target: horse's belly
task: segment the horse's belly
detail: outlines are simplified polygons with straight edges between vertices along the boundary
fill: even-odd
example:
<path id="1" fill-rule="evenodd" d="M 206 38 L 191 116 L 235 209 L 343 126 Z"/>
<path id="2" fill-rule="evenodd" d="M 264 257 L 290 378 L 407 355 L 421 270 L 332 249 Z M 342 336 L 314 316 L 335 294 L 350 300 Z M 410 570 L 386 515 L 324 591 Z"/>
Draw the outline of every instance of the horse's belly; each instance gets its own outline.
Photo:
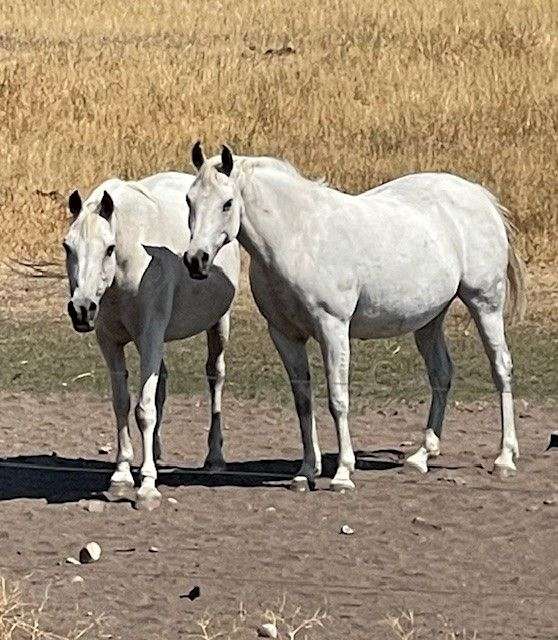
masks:
<path id="1" fill-rule="evenodd" d="M 361 295 L 350 324 L 350 337 L 362 339 L 394 337 L 415 331 L 424 326 L 443 311 L 455 296 L 458 284 L 457 279 L 454 283 L 448 283 L 444 285 L 438 285 L 434 283 L 429 287 L 397 291 L 381 292 L 377 290 L 364 290 Z"/>

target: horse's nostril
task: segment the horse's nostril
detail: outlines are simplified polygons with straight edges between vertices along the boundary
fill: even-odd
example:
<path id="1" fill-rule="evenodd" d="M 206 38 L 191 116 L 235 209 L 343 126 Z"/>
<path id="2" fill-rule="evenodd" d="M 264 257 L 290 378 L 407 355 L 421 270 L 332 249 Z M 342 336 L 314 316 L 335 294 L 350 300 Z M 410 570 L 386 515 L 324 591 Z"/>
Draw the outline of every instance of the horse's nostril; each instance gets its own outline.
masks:
<path id="1" fill-rule="evenodd" d="M 97 308 L 97 304 L 96 303 L 92 301 L 89 306 L 89 312 L 93 313 L 95 312 Z"/>
<path id="2" fill-rule="evenodd" d="M 195 273 L 199 272 L 200 270 L 199 262 L 197 256 L 193 256 L 190 260 L 190 264 L 191 270 Z"/>
<path id="3" fill-rule="evenodd" d="M 202 267 L 206 267 L 209 259 L 209 254 L 206 252 L 202 252 L 201 257 L 201 263 Z"/>
<path id="4" fill-rule="evenodd" d="M 87 318 L 87 312 L 88 314 L 86 307 L 82 305 L 80 305 L 79 310 L 80 308 L 81 320 L 82 322 L 86 322 Z"/>

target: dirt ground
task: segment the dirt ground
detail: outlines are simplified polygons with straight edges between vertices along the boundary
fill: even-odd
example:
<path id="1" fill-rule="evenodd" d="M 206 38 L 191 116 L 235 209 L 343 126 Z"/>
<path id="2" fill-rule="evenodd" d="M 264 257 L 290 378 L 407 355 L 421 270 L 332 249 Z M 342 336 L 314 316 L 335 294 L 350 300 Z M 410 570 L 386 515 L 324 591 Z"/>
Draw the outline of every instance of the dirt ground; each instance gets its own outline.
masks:
<path id="1" fill-rule="evenodd" d="M 467 629 L 467 638 L 498 639 L 548 639 L 558 637 L 558 594 L 556 522 L 558 487 L 558 451 L 544 452 L 551 431 L 556 429 L 557 410 L 517 403 L 521 459 L 517 478 L 502 480 L 489 474 L 499 441 L 497 408 L 487 403 L 453 407 L 446 422 L 443 454 L 425 477 L 401 473 L 401 458 L 419 442 L 428 405 L 390 405 L 352 419 L 352 433 L 358 454 L 357 491 L 347 496 L 329 492 L 324 478 L 313 493 L 296 495 L 286 489 L 288 477 L 297 469 L 299 438 L 292 412 L 226 398 L 226 455 L 235 474 L 212 476 L 196 473 L 205 455 L 206 399 L 170 397 L 164 428 L 166 454 L 159 483 L 164 497 L 161 509 L 150 513 L 134 511 L 130 502 L 105 503 L 103 513 L 88 512 L 85 501 L 105 490 L 114 453 L 99 454 L 99 447 L 115 441 L 109 399 L 71 393 L 41 396 L 2 392 L 0 402 L 0 574 L 25 582 L 38 597 L 50 583 L 47 617 L 53 629 L 62 630 L 77 608 L 80 615 L 103 616 L 105 633 L 124 640 L 204 638 L 196 624 L 207 612 L 215 619 L 215 632 L 242 608 L 250 613 L 276 608 L 284 596 L 290 608 L 302 607 L 300 616 L 325 606 L 330 617 L 323 628 L 300 632 L 295 638 L 370 640 L 399 637 L 383 623 L 388 615 L 410 610 L 415 613 L 415 638 L 445 637 L 442 631 Z M 330 418 L 322 411 L 318 416 L 327 477 L 332 472 L 336 447 Z M 97 564 L 73 566 L 63 561 L 92 539 L 100 544 L 104 553 Z M 198 585 L 202 595 L 193 601 L 182 596 Z M 339 534 L 344 523 L 355 529 L 353 535 Z M 251 629 L 233 637 L 257 637 Z M 71 582 L 79 574 L 84 582 Z"/>

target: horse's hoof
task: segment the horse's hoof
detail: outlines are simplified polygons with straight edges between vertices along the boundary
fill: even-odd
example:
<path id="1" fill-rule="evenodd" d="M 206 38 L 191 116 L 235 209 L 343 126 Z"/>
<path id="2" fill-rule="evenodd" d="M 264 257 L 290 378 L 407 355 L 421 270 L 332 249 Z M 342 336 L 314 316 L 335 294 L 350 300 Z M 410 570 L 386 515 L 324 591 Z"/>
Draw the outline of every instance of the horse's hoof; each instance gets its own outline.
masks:
<path id="1" fill-rule="evenodd" d="M 330 490 L 334 492 L 343 494 L 349 492 L 353 492 L 356 488 L 354 483 L 349 479 L 343 480 L 339 480 L 333 479 L 330 483 Z"/>
<path id="2" fill-rule="evenodd" d="M 408 474 L 414 474 L 414 475 L 418 474 L 423 475 L 428 472 L 428 468 L 426 464 L 422 464 L 414 461 L 408 458 L 405 461 L 402 468 L 403 473 Z"/>
<path id="3" fill-rule="evenodd" d="M 206 460 L 203 466 L 203 470 L 209 472 L 207 473 L 216 474 L 227 470 L 227 465 L 224 459 L 219 460 L 215 461 Z"/>
<path id="4" fill-rule="evenodd" d="M 111 482 L 108 489 L 106 493 L 109 500 L 111 497 L 116 499 L 127 498 L 133 497 L 135 487 L 133 483 L 124 482 L 120 481 L 121 482 Z"/>
<path id="5" fill-rule="evenodd" d="M 149 491 L 141 492 L 141 488 L 137 493 L 136 499 L 134 503 L 134 508 L 137 510 L 150 512 L 160 507 L 162 499 L 161 493 L 155 489 L 150 489 Z"/>
<path id="6" fill-rule="evenodd" d="M 517 476 L 517 470 L 515 467 L 511 467 L 506 465 L 494 464 L 493 475 L 503 479 Z"/>
<path id="7" fill-rule="evenodd" d="M 298 476 L 293 479 L 289 487 L 291 491 L 302 493 L 310 491 L 310 483 L 307 477 L 303 476 Z"/>

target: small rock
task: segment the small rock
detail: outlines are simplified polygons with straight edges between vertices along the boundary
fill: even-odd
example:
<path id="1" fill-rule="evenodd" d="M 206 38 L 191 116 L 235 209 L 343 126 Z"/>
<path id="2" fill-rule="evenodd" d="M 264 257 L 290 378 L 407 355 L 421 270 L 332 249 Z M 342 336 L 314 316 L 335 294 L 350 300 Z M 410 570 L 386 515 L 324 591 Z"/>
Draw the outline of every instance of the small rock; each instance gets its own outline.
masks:
<path id="1" fill-rule="evenodd" d="M 172 497 L 170 497 L 166 499 L 171 504 L 177 504 L 178 502 L 178 500 Z"/>
<path id="2" fill-rule="evenodd" d="M 276 625 L 272 623 L 265 623 L 260 626 L 257 631 L 259 637 L 277 639 L 278 637 L 278 631 Z"/>
<path id="3" fill-rule="evenodd" d="M 200 597 L 201 593 L 201 588 L 197 585 L 196 584 L 189 592 L 185 594 L 182 594 L 178 597 L 182 598 L 186 598 L 192 601 Z"/>
<path id="4" fill-rule="evenodd" d="M 557 503 L 557 499 L 556 496 L 553 496 L 553 497 L 546 499 L 543 500 L 543 504 L 546 505 L 554 505 Z"/>
<path id="5" fill-rule="evenodd" d="M 276 512 L 276 508 L 272 506 L 268 507 L 266 509 L 267 512 L 274 513 Z"/>
<path id="6" fill-rule="evenodd" d="M 160 550 L 160 548 L 156 546 L 153 546 L 149 547 L 149 552 L 154 553 L 158 553 Z"/>
<path id="7" fill-rule="evenodd" d="M 84 547 L 80 550 L 79 558 L 82 564 L 92 563 L 98 561 L 101 556 L 101 548 L 99 544 L 95 542 L 90 542 Z"/>
<path id="8" fill-rule="evenodd" d="M 419 516 L 413 518 L 412 523 L 419 526 L 430 528 L 438 530 L 440 530 L 443 528 L 439 525 L 435 525 L 437 524 L 430 523 L 423 518 Z"/>
<path id="9" fill-rule="evenodd" d="M 81 563 L 80 561 L 73 557 L 67 557 L 65 560 L 66 563 L 74 565 L 80 565 Z"/>
<path id="10" fill-rule="evenodd" d="M 98 449 L 98 453 L 101 454 L 109 454 L 112 450 L 112 446 L 109 444 L 101 446 Z"/>
<path id="11" fill-rule="evenodd" d="M 73 583 L 82 583 L 84 582 L 84 578 L 81 576 L 77 575 L 73 577 L 71 581 Z"/>
<path id="12" fill-rule="evenodd" d="M 411 441 L 402 441 L 399 446 L 408 447 L 412 446 L 413 444 L 413 442 Z"/>
<path id="13" fill-rule="evenodd" d="M 537 511 L 539 509 L 539 505 L 531 505 L 527 507 L 526 506 L 526 511 L 531 512 Z"/>
<path id="14" fill-rule="evenodd" d="M 86 505 L 85 508 L 88 512 L 95 513 L 101 513 L 103 512 L 105 508 L 105 504 L 103 501 L 97 500 L 89 500 Z"/>
<path id="15" fill-rule="evenodd" d="M 341 527 L 340 533 L 346 535 L 350 535 L 354 534 L 354 529 L 352 529 L 349 525 L 345 524 Z"/>

